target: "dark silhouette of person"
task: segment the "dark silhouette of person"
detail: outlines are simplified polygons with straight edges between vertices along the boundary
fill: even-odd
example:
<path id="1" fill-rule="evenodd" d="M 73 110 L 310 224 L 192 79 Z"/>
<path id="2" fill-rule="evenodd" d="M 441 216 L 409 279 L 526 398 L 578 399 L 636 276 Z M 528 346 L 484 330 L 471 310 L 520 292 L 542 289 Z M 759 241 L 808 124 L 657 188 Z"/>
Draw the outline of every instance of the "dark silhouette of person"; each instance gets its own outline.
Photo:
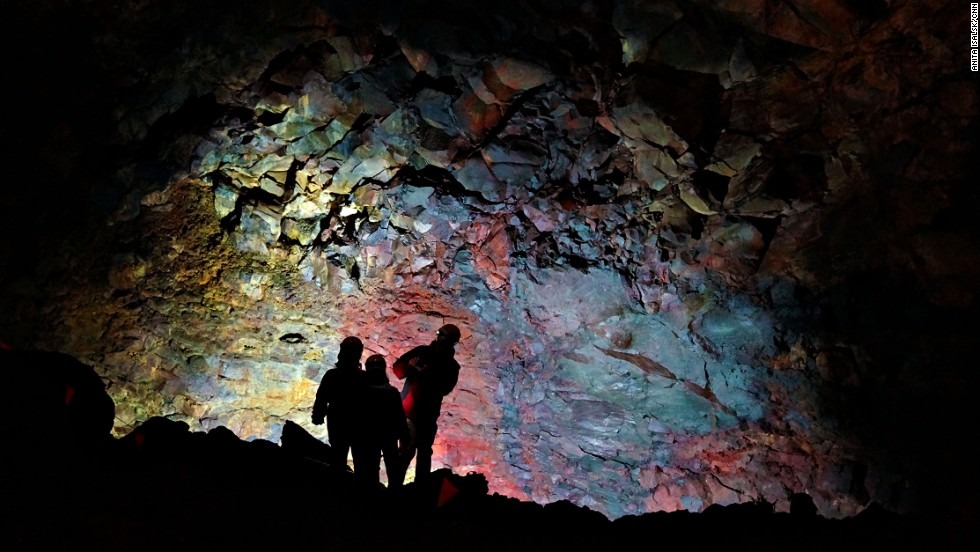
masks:
<path id="1" fill-rule="evenodd" d="M 360 359 L 363 352 L 363 345 L 360 339 L 354 336 L 348 336 L 341 342 L 335 367 L 326 371 L 317 390 L 311 418 L 313 424 L 322 425 L 326 416 L 329 442 L 331 447 L 330 464 L 339 469 L 346 469 L 348 453 L 350 451 L 357 423 L 357 399 L 364 382 L 365 373 L 361 370 Z"/>
<path id="2" fill-rule="evenodd" d="M 406 442 L 408 435 L 408 427 L 399 391 L 389 383 L 387 372 L 387 363 L 382 355 L 374 354 L 365 361 L 366 372 L 365 383 L 360 401 L 358 430 L 353 442 L 354 469 L 356 481 L 368 491 L 377 489 L 380 484 L 380 463 L 383 456 L 390 489 L 400 487 L 404 479 L 404 470 L 399 454 L 399 442 Z"/>
<path id="3" fill-rule="evenodd" d="M 459 328 L 452 324 L 447 324 L 438 329 L 436 339 L 429 344 L 415 347 L 397 359 L 392 368 L 397 378 L 406 380 L 401 393 L 403 407 L 410 426 L 410 437 L 402 449 L 402 466 L 407 469 L 414 456 L 415 460 L 416 481 L 421 483 L 428 480 L 431 469 L 432 446 L 437 432 L 437 421 L 440 415 L 443 399 L 456 387 L 460 366 L 454 357 L 456 344 L 461 336 Z"/>

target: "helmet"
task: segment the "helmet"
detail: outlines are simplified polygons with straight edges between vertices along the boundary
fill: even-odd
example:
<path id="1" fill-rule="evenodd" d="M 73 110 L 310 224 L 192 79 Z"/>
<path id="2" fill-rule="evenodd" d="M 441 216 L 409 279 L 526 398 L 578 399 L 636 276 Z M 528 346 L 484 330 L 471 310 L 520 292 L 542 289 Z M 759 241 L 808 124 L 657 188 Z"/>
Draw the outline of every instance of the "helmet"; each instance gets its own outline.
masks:
<path id="1" fill-rule="evenodd" d="M 452 324 L 446 324 L 439 328 L 437 335 L 444 338 L 452 343 L 458 343 L 461 337 L 461 333 L 459 329 L 456 325 Z"/>
<path id="2" fill-rule="evenodd" d="M 359 350 L 363 351 L 363 346 L 362 342 L 358 337 L 354 336 L 349 336 L 342 341 L 340 345 L 340 351 L 352 351 Z"/>
<path id="3" fill-rule="evenodd" d="M 366 359 L 365 365 L 366 369 L 379 368 L 383 369 L 386 368 L 386 362 L 384 356 L 379 354 L 375 354 L 370 356 Z"/>
<path id="4" fill-rule="evenodd" d="M 355 336 L 348 336 L 341 342 L 337 360 L 358 361 L 363 351 L 363 345 L 360 339 Z"/>

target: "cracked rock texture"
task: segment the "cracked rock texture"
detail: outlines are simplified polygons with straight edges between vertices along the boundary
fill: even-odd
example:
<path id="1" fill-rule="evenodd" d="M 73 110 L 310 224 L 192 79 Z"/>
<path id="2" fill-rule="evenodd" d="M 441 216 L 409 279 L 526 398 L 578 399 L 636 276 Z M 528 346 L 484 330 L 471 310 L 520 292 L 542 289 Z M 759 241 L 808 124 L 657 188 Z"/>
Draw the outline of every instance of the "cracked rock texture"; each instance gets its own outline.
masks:
<path id="1" fill-rule="evenodd" d="M 980 264 L 970 163 L 977 115 L 977 88 L 964 48 L 968 10 L 956 2 L 806 0 L 553 2 L 528 0 L 505 6 L 472 2 L 138 2 L 115 7 L 92 1 L 42 2 L 16 10 L 13 71 L 27 95 L 11 107 L 9 167 L 0 303 L 0 339 L 11 347 L 66 351 L 96 368 L 116 405 L 117 437 L 152 416 L 167 416 L 202 431 L 224 425 L 243 439 L 278 439 L 287 420 L 326 440 L 325 429 L 308 423 L 315 390 L 344 336 L 354 334 L 390 362 L 449 321 L 462 327 L 460 383 L 444 410 L 434 463 L 485 474 L 493 492 L 544 503 L 565 499 L 614 517 L 765 499 L 786 512 L 792 492 L 807 492 L 827 517 L 852 516 L 873 501 L 900 512 L 953 507 L 964 501 L 947 466 L 957 462 L 974 382 L 972 355 Z"/>

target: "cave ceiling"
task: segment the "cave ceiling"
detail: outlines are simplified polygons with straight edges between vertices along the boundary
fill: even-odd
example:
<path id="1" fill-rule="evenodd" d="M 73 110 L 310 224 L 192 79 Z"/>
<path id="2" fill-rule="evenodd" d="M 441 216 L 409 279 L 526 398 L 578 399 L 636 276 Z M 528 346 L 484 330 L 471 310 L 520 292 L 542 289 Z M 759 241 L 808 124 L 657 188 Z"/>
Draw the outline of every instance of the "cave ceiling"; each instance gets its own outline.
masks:
<path id="1" fill-rule="evenodd" d="M 8 103 L 8 231 L 4 238 L 0 339 L 10 347 L 62 350 L 95 367 L 116 404 L 117 436 L 156 415 L 205 431 L 224 425 L 243 438 L 276 440 L 290 419 L 326 441 L 325 429 L 308 423 L 315 389 L 344 335 L 360 335 L 369 351 L 393 359 L 451 321 L 463 329 L 460 384 L 444 409 L 435 463 L 486 474 L 493 492 L 546 503 L 564 498 L 612 516 L 765 499 L 785 510 L 792 492 L 809 492 L 825 515 L 851 515 L 874 500 L 900 510 L 914 510 L 950 481 L 932 473 L 951 457 L 974 376 L 967 369 L 980 259 L 968 171 L 976 122 L 976 85 L 964 50 L 968 11 L 959 3 L 831 0 L 527 2 L 138 2 L 117 6 L 96 2 L 44 2 L 19 9 L 8 49 L 21 98 Z M 931 441 L 908 439 L 912 432 L 930 432 Z"/>

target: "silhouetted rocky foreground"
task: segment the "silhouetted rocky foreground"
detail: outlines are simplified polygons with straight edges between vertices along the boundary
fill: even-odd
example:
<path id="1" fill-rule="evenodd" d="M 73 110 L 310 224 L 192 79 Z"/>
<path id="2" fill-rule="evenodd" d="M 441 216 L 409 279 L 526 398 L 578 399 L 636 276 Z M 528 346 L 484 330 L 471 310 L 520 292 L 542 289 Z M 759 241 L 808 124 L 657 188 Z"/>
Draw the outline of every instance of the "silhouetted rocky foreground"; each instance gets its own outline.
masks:
<path id="1" fill-rule="evenodd" d="M 279 550 L 611 550 L 639 546 L 645 549 L 701 549 L 708 546 L 758 550 L 867 550 L 927 547 L 932 550 L 971 549 L 977 541 L 965 518 L 894 514 L 872 505 L 855 518 L 836 520 L 821 518 L 803 502 L 793 513 L 774 513 L 770 503 L 711 506 L 702 513 L 656 513 L 610 520 L 600 513 L 562 501 L 543 506 L 489 493 L 482 474 L 459 475 L 441 469 L 428 487 L 410 484 L 396 494 L 381 487 L 370 494 L 354 487 L 352 473 L 331 469 L 323 460 L 328 447 L 293 423 L 286 424 L 280 442 L 242 440 L 224 426 L 205 433 L 191 432 L 186 424 L 153 417 L 119 440 L 110 436 L 114 407 L 95 372 L 71 357 L 57 353 L 0 352 L 0 366 L 5 380 L 3 480 L 4 516 L 2 545 L 5 549 L 68 550 L 274 549 Z"/>

